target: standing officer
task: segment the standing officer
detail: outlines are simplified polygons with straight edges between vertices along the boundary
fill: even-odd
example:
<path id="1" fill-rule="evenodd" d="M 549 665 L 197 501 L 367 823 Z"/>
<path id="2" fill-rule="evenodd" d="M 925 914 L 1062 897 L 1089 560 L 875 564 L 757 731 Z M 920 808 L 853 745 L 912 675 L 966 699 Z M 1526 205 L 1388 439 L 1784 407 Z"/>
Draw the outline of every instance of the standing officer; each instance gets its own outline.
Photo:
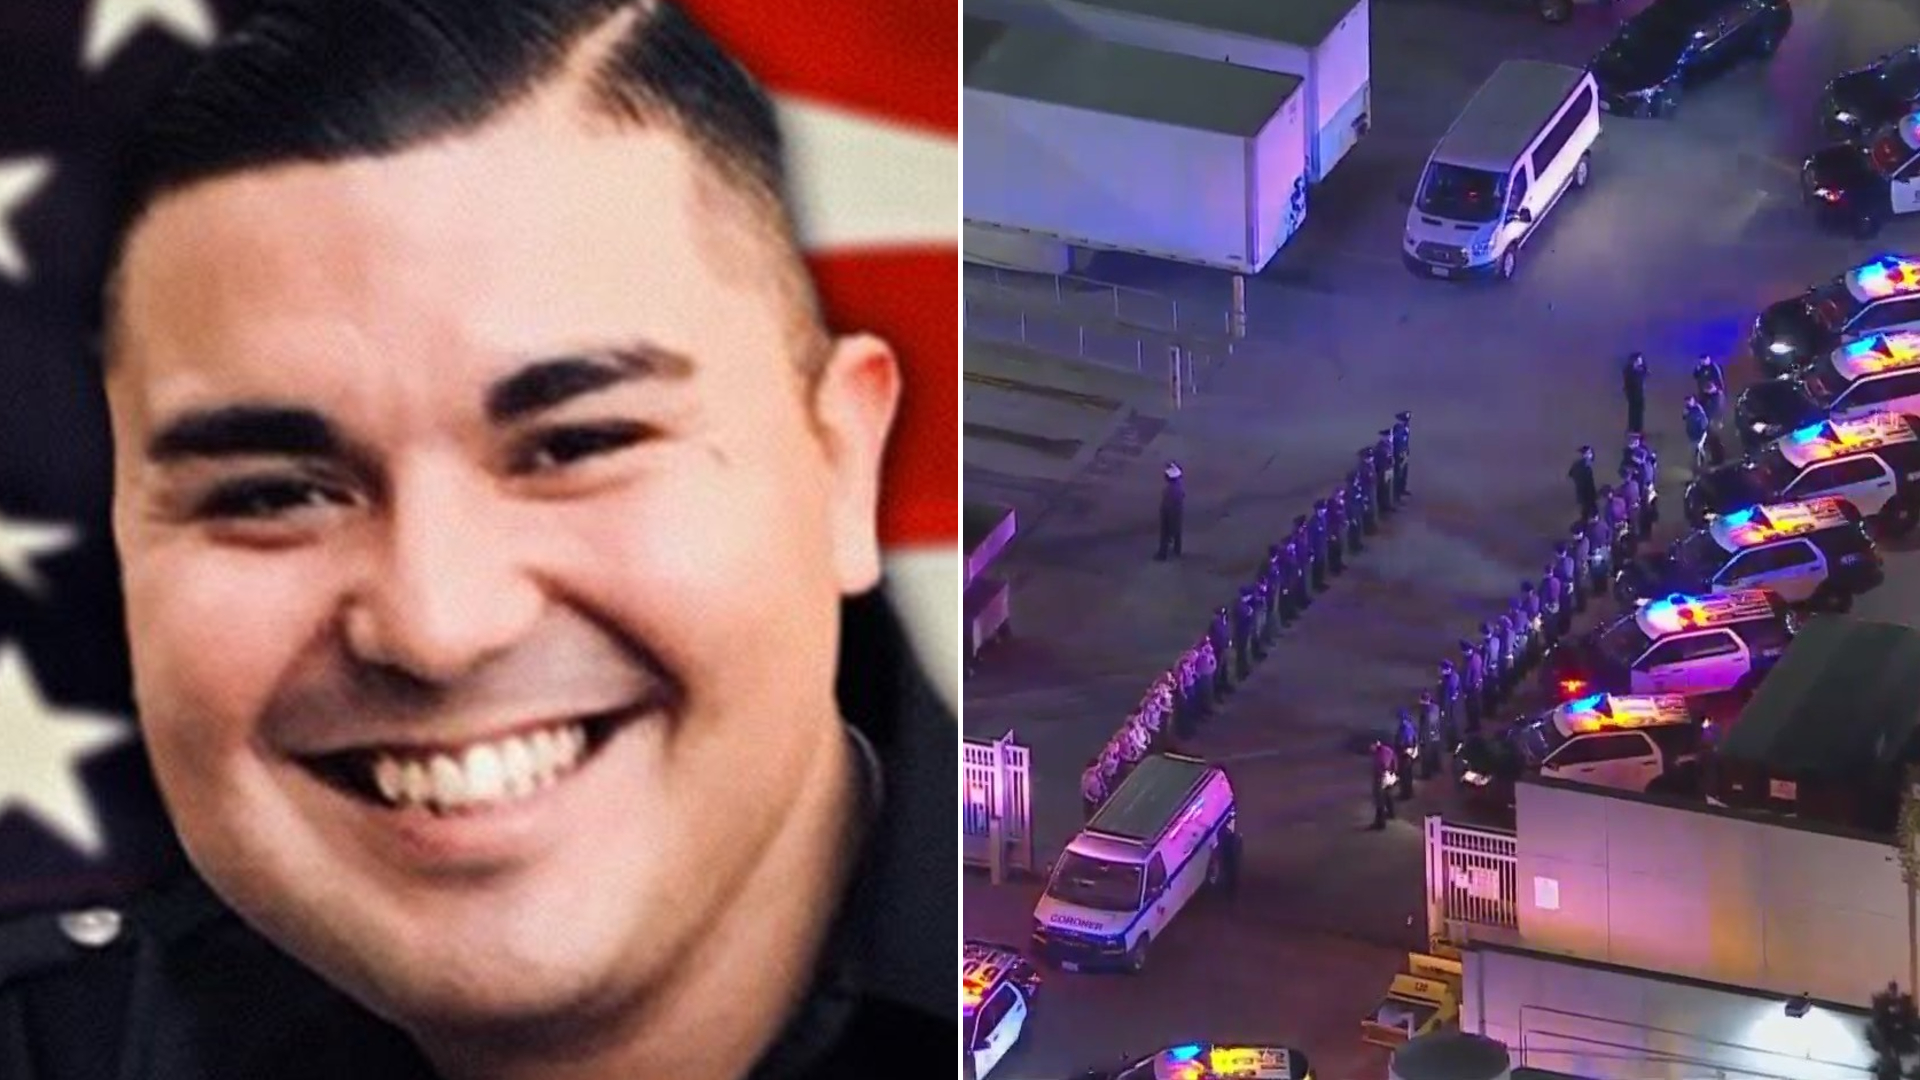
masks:
<path id="1" fill-rule="evenodd" d="M 1576 599 L 1576 593 L 1583 594 L 1584 562 L 1576 560 L 1572 547 L 1566 542 L 1556 544 L 1555 576 L 1561 583 L 1561 609 L 1562 613 L 1560 633 L 1562 637 L 1569 633 L 1575 611 L 1584 607 L 1583 599 Z"/>
<path id="2" fill-rule="evenodd" d="M 1496 627 L 1503 639 L 1503 650 L 1508 666 L 1507 678 L 1509 691 L 1529 666 L 1529 642 L 1525 620 L 1516 603 L 1510 600 L 1508 610 L 1499 617 Z"/>
<path id="3" fill-rule="evenodd" d="M 1298 558 L 1296 546 L 1291 538 L 1278 547 L 1277 568 L 1281 586 L 1279 597 L 1280 617 L 1282 626 L 1290 626 L 1299 616 L 1300 592 Z"/>
<path id="4" fill-rule="evenodd" d="M 1627 506 L 1629 535 L 1636 547 L 1645 537 L 1643 530 L 1645 523 L 1645 502 L 1637 469 L 1630 465 L 1621 468 L 1619 491 Z"/>
<path id="5" fill-rule="evenodd" d="M 1379 528 L 1379 510 L 1373 497 L 1374 482 L 1371 461 L 1371 449 L 1361 451 L 1361 462 L 1348 476 L 1348 490 L 1355 509 L 1363 524 L 1363 533 L 1368 536 L 1376 535 Z"/>
<path id="6" fill-rule="evenodd" d="M 1576 498 L 1582 518 L 1590 516 L 1597 512 L 1598 500 L 1593 469 L 1594 453 L 1592 446 L 1581 446 L 1578 457 L 1567 473 L 1574 486 Z"/>
<path id="7" fill-rule="evenodd" d="M 1588 524 L 1592 519 L 1590 515 L 1570 527 L 1571 540 L 1569 548 L 1573 570 L 1573 589 L 1574 609 L 1577 613 L 1585 613 L 1589 594 L 1592 590 L 1592 578 L 1591 571 L 1593 548 Z"/>
<path id="8" fill-rule="evenodd" d="M 1519 601 L 1528 625 L 1528 631 L 1537 649 L 1543 629 L 1543 601 L 1532 580 L 1523 580 L 1520 584 Z"/>
<path id="9" fill-rule="evenodd" d="M 1627 431 L 1637 433 L 1644 431 L 1645 389 L 1648 371 L 1643 353 L 1636 351 L 1629 356 L 1623 369 L 1623 385 L 1627 408 Z"/>
<path id="10" fill-rule="evenodd" d="M 1383 516 L 1396 509 L 1393 493 L 1394 461 L 1393 430 L 1389 428 L 1380 430 L 1373 451 L 1376 478 L 1375 489 L 1375 499 Z"/>
<path id="11" fill-rule="evenodd" d="M 1205 637 L 1196 648 L 1196 665 L 1198 694 L 1201 707 L 1200 713 L 1201 719 L 1211 719 L 1218 701 L 1218 659 L 1210 637 Z"/>
<path id="12" fill-rule="evenodd" d="M 1197 680 L 1196 659 L 1194 652 L 1190 648 L 1181 658 L 1176 668 L 1175 731 L 1177 737 L 1182 740 L 1191 739 L 1196 731 L 1198 717 L 1196 696 L 1197 692 Z"/>
<path id="13" fill-rule="evenodd" d="M 1328 502 L 1328 542 L 1330 572 L 1337 577 L 1345 570 L 1345 542 L 1347 534 L 1346 490 L 1338 487 L 1332 494 Z"/>
<path id="14" fill-rule="evenodd" d="M 1462 687 L 1460 675 L 1452 660 L 1444 659 L 1439 662 L 1436 683 L 1440 707 L 1442 734 L 1446 745 L 1451 749 L 1458 741 L 1461 723 L 1460 706 Z"/>
<path id="15" fill-rule="evenodd" d="M 1404 502 L 1409 494 L 1410 423 L 1411 419 L 1410 410 L 1397 413 L 1392 431 L 1395 470 L 1394 481 L 1394 495 L 1396 502 Z"/>
<path id="16" fill-rule="evenodd" d="M 1635 452 L 1635 461 L 1640 471 L 1640 480 L 1644 494 L 1648 504 L 1648 531 L 1650 536 L 1654 524 L 1658 523 L 1658 487 L 1659 465 L 1658 452 L 1654 447 L 1641 440 Z"/>
<path id="17" fill-rule="evenodd" d="M 1263 643 L 1270 648 L 1277 640 L 1280 629 L 1285 618 L 1286 594 L 1286 585 L 1283 562 L 1284 549 L 1281 545 L 1275 544 L 1270 546 L 1264 570 L 1266 619 L 1263 624 Z"/>
<path id="18" fill-rule="evenodd" d="M 1394 746 L 1396 758 L 1395 771 L 1397 775 L 1396 796 L 1402 800 L 1410 799 L 1414 793 L 1414 770 L 1420 747 L 1417 723 L 1408 709 L 1401 707 L 1398 711 Z"/>
<path id="19" fill-rule="evenodd" d="M 1483 684 L 1483 709 L 1488 716 L 1492 715 L 1495 705 L 1504 692 L 1508 668 L 1505 657 L 1503 636 L 1495 633 L 1490 622 L 1483 622 L 1480 627 L 1481 635 L 1479 649 L 1484 658 L 1486 679 Z"/>
<path id="20" fill-rule="evenodd" d="M 1328 509 L 1324 499 L 1316 502 L 1313 515 L 1309 520 L 1309 533 L 1311 546 L 1313 588 L 1316 593 L 1326 590 L 1329 558 Z"/>
<path id="21" fill-rule="evenodd" d="M 1255 661 L 1265 660 L 1274 634 L 1270 589 L 1269 570 L 1263 566 L 1254 582 L 1249 586 L 1252 605 L 1252 630 L 1250 648 Z"/>
<path id="22" fill-rule="evenodd" d="M 1413 719 L 1419 723 L 1419 735 L 1421 739 L 1421 780 L 1431 780 L 1440 769 L 1440 754 L 1446 747 L 1440 736 L 1440 701 L 1434 701 L 1433 690 L 1421 690 L 1421 702 L 1413 710 Z"/>
<path id="23" fill-rule="evenodd" d="M 1346 496 L 1344 512 L 1345 531 L 1348 553 L 1356 555 L 1364 550 L 1364 530 L 1362 518 L 1365 509 L 1354 497 L 1349 488 L 1342 488 L 1342 494 Z"/>
<path id="24" fill-rule="evenodd" d="M 1300 585 L 1296 592 L 1297 606 L 1302 612 L 1312 604 L 1313 591 L 1310 587 L 1311 553 L 1311 528 L 1309 515 L 1298 515 L 1294 521 L 1293 532 L 1290 541 L 1297 554 L 1297 563 L 1300 573 Z"/>
<path id="25" fill-rule="evenodd" d="M 1223 698 L 1234 688 L 1229 667 L 1231 639 L 1228 607 L 1222 606 L 1217 609 L 1209 626 L 1208 637 L 1215 660 L 1215 673 L 1213 685 L 1216 698 Z"/>
<path id="26" fill-rule="evenodd" d="M 1183 473 L 1178 463 L 1169 461 L 1163 473 L 1165 480 L 1161 498 L 1159 514 L 1159 547 L 1155 557 L 1156 561 L 1165 561 L 1170 554 L 1178 558 L 1182 552 L 1184 498 Z"/>
<path id="27" fill-rule="evenodd" d="M 1611 576 L 1612 532 L 1605 520 L 1598 515 L 1588 518 L 1584 526 L 1589 551 L 1587 567 L 1589 578 L 1589 591 L 1596 601 L 1607 595 L 1608 582 Z"/>
<path id="28" fill-rule="evenodd" d="M 1466 732 L 1478 733 L 1484 701 L 1486 673 L 1484 658 L 1471 641 L 1463 639 L 1459 643 L 1462 655 L 1461 661 L 1463 697 L 1465 708 Z"/>
<path id="29" fill-rule="evenodd" d="M 1543 627 L 1545 631 L 1545 643 L 1549 648 L 1561 638 L 1569 627 L 1565 606 L 1564 583 L 1558 575 L 1557 563 L 1550 562 L 1545 565 L 1540 583 Z"/>
<path id="30" fill-rule="evenodd" d="M 1430 779 L 1438 772 L 1440 758 L 1446 747 L 1443 740 L 1441 710 L 1432 689 L 1425 689 L 1421 691 L 1416 714 L 1421 751 L 1420 764 L 1420 779 Z"/>
<path id="31" fill-rule="evenodd" d="M 1231 612 L 1231 620 L 1235 657 L 1235 681 L 1244 681 L 1251 675 L 1251 645 L 1254 607 L 1252 593 L 1243 585 Z"/>
<path id="32" fill-rule="evenodd" d="M 1724 369 L 1708 354 L 1702 354 L 1692 373 L 1696 384 L 1697 396 L 1711 420 L 1718 420 L 1723 410 L 1726 388 Z"/>
<path id="33" fill-rule="evenodd" d="M 1382 739 L 1375 738 L 1371 744 L 1369 754 L 1370 773 L 1374 818 L 1370 828 L 1375 831 L 1385 830 L 1387 821 L 1396 817 L 1390 787 L 1397 779 L 1394 774 L 1395 754 Z"/>
<path id="34" fill-rule="evenodd" d="M 1090 821 L 1109 796 L 1107 780 L 1101 759 L 1096 758 L 1083 772 L 1081 782 L 1081 792 L 1083 803 L 1083 821 Z"/>
<path id="35" fill-rule="evenodd" d="M 1707 412 L 1696 396 L 1688 395 L 1683 406 L 1683 424 L 1689 444 L 1693 451 L 1693 472 L 1697 476 L 1708 467 L 1707 439 L 1710 431 L 1710 421 Z"/>

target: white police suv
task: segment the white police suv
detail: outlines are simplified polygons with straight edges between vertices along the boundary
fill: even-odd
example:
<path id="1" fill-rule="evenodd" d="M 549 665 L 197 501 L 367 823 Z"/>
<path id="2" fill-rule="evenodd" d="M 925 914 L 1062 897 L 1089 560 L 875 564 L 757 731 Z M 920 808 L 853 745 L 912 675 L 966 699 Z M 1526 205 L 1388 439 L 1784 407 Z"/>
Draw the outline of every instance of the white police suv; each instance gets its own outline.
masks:
<path id="1" fill-rule="evenodd" d="M 1798 630 L 1799 622 L 1782 598 L 1766 590 L 1754 589 L 1698 596 L 1676 595 L 1639 604 L 1636 610 L 1578 638 L 1561 642 L 1549 653 L 1541 674 L 1558 701 L 1576 700 L 1596 693 L 1705 695 L 1748 690 L 1777 662 Z"/>
<path id="2" fill-rule="evenodd" d="M 1770 304 L 1757 318 L 1749 341 L 1754 355 L 1761 364 L 1779 373 L 1799 367 L 1851 339 L 1891 330 L 1920 328 L 1920 261 L 1901 255 L 1883 255 L 1853 268 L 1797 296 Z"/>
<path id="3" fill-rule="evenodd" d="M 1755 383 L 1740 394 L 1733 415 L 1743 448 L 1750 452 L 1784 435 L 1831 417 L 1847 419 L 1873 411 L 1887 411 L 1909 416 L 1920 415 L 1920 331 L 1904 330 L 1876 334 L 1849 342 L 1794 374 Z"/>
<path id="4" fill-rule="evenodd" d="M 1591 694 L 1511 724 L 1492 739 L 1474 738 L 1464 743 L 1454 757 L 1455 779 L 1471 798 L 1492 801 L 1503 807 L 1512 807 L 1514 783 L 1523 775 L 1535 775 L 1642 793 L 1673 781 L 1682 771 L 1697 767 L 1708 724 L 1683 695 L 1637 696 Z"/>
<path id="5" fill-rule="evenodd" d="M 1882 561 L 1858 510 L 1838 496 L 1752 507 L 1715 518 L 1706 526 L 1676 540 L 1665 553 L 1624 566 L 1615 576 L 1615 597 L 1624 603 L 1671 594 L 1758 588 L 1773 592 L 1791 604 L 1810 604 L 1839 612 L 1849 609 L 1855 596 L 1875 588 L 1885 579 Z"/>
<path id="6" fill-rule="evenodd" d="M 961 983 L 963 1007 L 963 1069 L 968 1080 L 986 1078 L 1022 1038 L 1034 993 L 1041 982 L 1037 969 L 1010 947 L 969 940 L 963 944 Z"/>
<path id="7" fill-rule="evenodd" d="M 1844 419 L 1834 419 L 1794 431 L 1741 460 L 1710 469 L 1688 485 L 1683 501 L 1687 520 L 1698 528 L 1712 518 L 1757 505 L 1831 495 L 1846 499 L 1888 536 L 1903 536 L 1920 522 L 1920 436 L 1909 419 L 1897 413 L 1879 411 Z"/>

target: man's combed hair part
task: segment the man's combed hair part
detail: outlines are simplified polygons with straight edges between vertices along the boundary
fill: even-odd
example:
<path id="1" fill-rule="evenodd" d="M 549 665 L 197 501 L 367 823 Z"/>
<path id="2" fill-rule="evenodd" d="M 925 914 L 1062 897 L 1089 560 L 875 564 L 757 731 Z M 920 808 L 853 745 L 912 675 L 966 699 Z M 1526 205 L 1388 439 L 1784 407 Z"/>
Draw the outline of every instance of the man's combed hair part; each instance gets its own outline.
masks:
<path id="1" fill-rule="evenodd" d="M 237 31 L 225 37 L 157 107 L 125 159 L 109 267 L 117 274 L 129 234 L 158 200 L 203 182 L 253 170 L 388 156 L 471 133 L 514 107 L 550 90 L 577 95 L 584 118 L 636 125 L 669 124 L 726 180 L 790 237 L 782 140 L 772 103 L 750 75 L 676 5 L 655 0 L 271 0 Z M 618 25 L 627 24 L 597 56 L 578 53 L 596 31 Z M 112 277 L 104 311 L 111 327 Z"/>

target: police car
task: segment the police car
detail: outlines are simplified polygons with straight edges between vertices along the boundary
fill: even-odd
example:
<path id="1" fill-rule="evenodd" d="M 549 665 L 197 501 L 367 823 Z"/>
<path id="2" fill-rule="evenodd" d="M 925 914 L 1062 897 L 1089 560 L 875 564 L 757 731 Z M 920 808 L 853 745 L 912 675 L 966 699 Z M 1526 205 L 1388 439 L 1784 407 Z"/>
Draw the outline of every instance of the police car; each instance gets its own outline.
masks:
<path id="1" fill-rule="evenodd" d="M 1888 219 L 1920 210 L 1920 114 L 1909 114 L 1877 132 L 1863 143 L 1843 141 L 1819 150 L 1805 160 L 1801 173 L 1802 196 L 1822 224 L 1841 228 L 1862 239 L 1876 235 Z"/>
<path id="2" fill-rule="evenodd" d="M 1920 520 L 1920 436 L 1909 419 L 1894 412 L 1876 411 L 1844 419 L 1831 419 L 1793 431 L 1743 459 L 1715 467 L 1688 484 L 1683 501 L 1687 520 L 1697 528 L 1706 525 L 1710 518 L 1757 505 L 1832 495 L 1848 500 L 1890 537 L 1904 535 Z"/>
<path id="3" fill-rule="evenodd" d="M 1467 741 L 1454 756 L 1455 779 L 1471 798 L 1486 799 L 1511 808 L 1515 781 L 1524 775 L 1534 775 L 1641 793 L 1676 781 L 1677 774 L 1697 767 L 1708 724 L 1682 695 L 1643 696 L 1591 694 L 1513 723 L 1492 739 L 1478 738 Z"/>
<path id="4" fill-rule="evenodd" d="M 967 1080 L 978 1080 L 989 1075 L 1021 1038 L 1033 995 L 1040 982 L 1038 970 L 1013 949 L 984 942 L 970 941 L 963 943 L 962 986 L 964 1051 L 963 1066 Z"/>
<path id="5" fill-rule="evenodd" d="M 1872 411 L 1888 411 L 1910 416 L 1920 415 L 1920 330 L 1902 330 L 1868 336 L 1838 347 L 1804 369 L 1788 376 L 1760 381 L 1742 392 L 1735 406 L 1734 418 L 1743 447 L 1750 452 L 1791 432 L 1829 417 L 1850 418 Z"/>
<path id="6" fill-rule="evenodd" d="M 1639 604 L 1636 610 L 1579 638 L 1554 646 L 1542 668 L 1542 677 L 1560 702 L 1581 699 L 1594 693 L 1706 695 L 1749 690 L 1779 659 L 1798 630 L 1798 620 L 1781 598 L 1771 592 L 1755 589 L 1698 596 L 1676 595 Z"/>
<path id="7" fill-rule="evenodd" d="M 1281 1046 L 1238 1043 L 1189 1043 L 1164 1049 L 1142 1059 L 1125 1063 L 1116 1069 L 1094 1069 L 1084 1073 L 1076 1080 L 1312 1080 L 1312 1073 L 1305 1055 L 1297 1050 Z"/>
<path id="8" fill-rule="evenodd" d="M 1920 263 L 1905 256 L 1885 255 L 1858 266 L 1797 296 L 1769 305 L 1756 319 L 1750 342 L 1753 355 L 1763 365 L 1781 373 L 1804 365 L 1849 339 L 1892 330 L 1920 328 Z"/>
<path id="9" fill-rule="evenodd" d="M 1881 559 L 1858 510 L 1842 498 L 1822 498 L 1752 507 L 1713 519 L 1708 525 L 1675 541 L 1665 554 L 1625 566 L 1615 576 L 1615 596 L 1624 603 L 1675 593 L 1695 593 L 1756 588 L 1772 591 L 1790 604 L 1811 604 L 1837 611 L 1848 610 L 1854 597 L 1879 585 L 1885 577 Z"/>
<path id="10" fill-rule="evenodd" d="M 1887 53 L 1864 65 L 1841 73 L 1827 83 L 1819 107 L 1822 128 L 1835 140 L 1859 140 L 1869 138 L 1888 124 L 1920 108 L 1920 45 L 1908 45 Z"/>

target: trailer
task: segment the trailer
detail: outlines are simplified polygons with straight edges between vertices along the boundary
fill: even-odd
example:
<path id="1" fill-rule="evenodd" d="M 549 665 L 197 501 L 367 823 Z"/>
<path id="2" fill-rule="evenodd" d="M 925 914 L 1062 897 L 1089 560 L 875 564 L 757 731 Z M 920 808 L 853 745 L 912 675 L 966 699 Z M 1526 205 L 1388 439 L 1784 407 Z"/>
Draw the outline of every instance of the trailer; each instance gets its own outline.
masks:
<path id="1" fill-rule="evenodd" d="M 968 17 L 966 21 L 964 204 L 968 258 L 981 260 L 974 236 L 1003 234 L 1075 248 L 1126 252 L 1244 273 L 1260 271 L 1300 226 L 1307 214 L 1302 79 L 1294 76 Z"/>
<path id="2" fill-rule="evenodd" d="M 1310 182 L 1321 183 L 1370 127 L 1370 0 L 969 0 L 970 11 L 1003 22 L 1296 76 L 1303 80 L 1307 169 Z"/>

